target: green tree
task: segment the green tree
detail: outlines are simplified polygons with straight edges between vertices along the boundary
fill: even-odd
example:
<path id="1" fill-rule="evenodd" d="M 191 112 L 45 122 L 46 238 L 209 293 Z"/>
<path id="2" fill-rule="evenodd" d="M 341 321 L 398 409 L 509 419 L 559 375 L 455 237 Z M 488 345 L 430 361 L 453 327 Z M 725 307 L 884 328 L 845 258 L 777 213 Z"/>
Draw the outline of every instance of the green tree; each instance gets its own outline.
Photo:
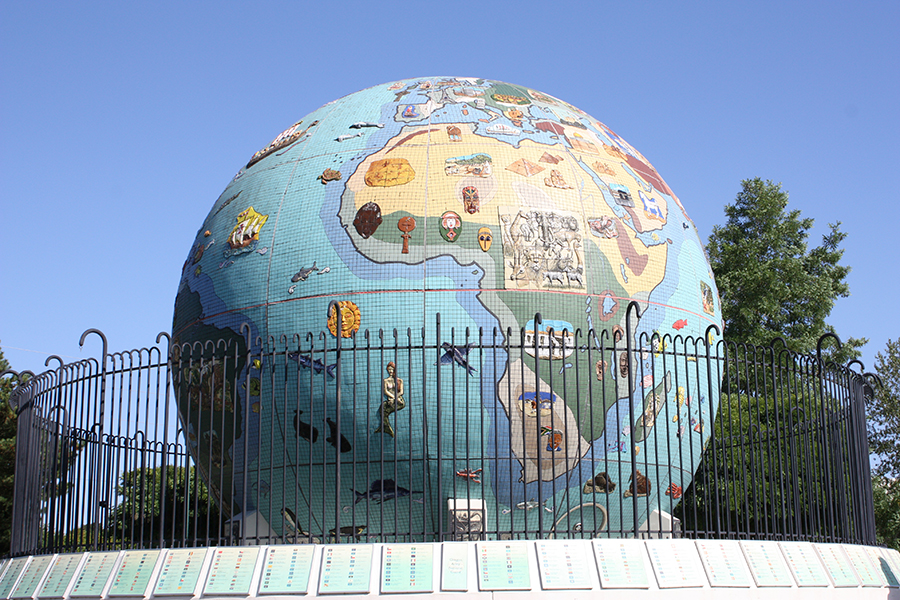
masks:
<path id="1" fill-rule="evenodd" d="M 136 469 L 122 474 L 117 489 L 120 498 L 111 515 L 104 537 L 106 544 L 116 547 L 154 547 L 160 545 L 160 530 L 164 546 L 185 541 L 189 544 L 206 545 L 219 539 L 220 513 L 206 486 L 198 476 L 195 468 L 176 467 L 171 465 L 166 467 Z"/>
<path id="2" fill-rule="evenodd" d="M 875 476 L 872 480 L 876 531 L 878 544 L 900 550 L 900 481 L 881 476 Z"/>
<path id="3" fill-rule="evenodd" d="M 725 339 L 728 344 L 729 367 L 721 382 L 720 403 L 713 430 L 715 443 L 707 445 L 691 487 L 685 491 L 685 500 L 676 511 L 688 527 L 703 531 L 753 531 L 768 535 L 776 533 L 827 536 L 838 534 L 842 524 L 823 491 L 834 485 L 827 457 L 821 450 L 833 442 L 824 431 L 828 417 L 841 411 L 837 400 L 818 388 L 819 374 L 814 362 L 789 356 L 780 346 L 768 349 L 773 339 L 780 336 L 791 351 L 813 355 L 820 337 L 833 330 L 826 321 L 837 299 L 850 295 L 846 278 L 851 268 L 841 264 L 845 235 L 838 224 L 831 224 L 820 245 L 810 249 L 807 242 L 814 220 L 802 217 L 799 210 L 787 210 L 788 195 L 779 184 L 757 178 L 743 181 L 735 201 L 725 207 L 726 224 L 714 227 L 706 248 L 721 296 Z M 847 338 L 839 351 L 830 343 L 826 348 L 827 359 L 841 363 L 859 355 L 859 348 L 866 340 Z"/>
<path id="4" fill-rule="evenodd" d="M 0 380 L 0 556 L 9 552 L 11 539 L 12 510 L 15 464 L 16 414 L 9 404 L 9 397 L 16 384 L 14 380 L 8 377 Z M 10 368 L 0 348 L 0 373 Z"/>
<path id="5" fill-rule="evenodd" d="M 874 394 L 867 399 L 867 420 L 870 451 L 876 457 L 876 464 L 873 470 L 878 475 L 893 478 L 900 476 L 900 339 L 893 341 L 889 339 L 884 351 L 876 354 L 875 368 L 881 384 L 874 386 Z"/>
<path id="6" fill-rule="evenodd" d="M 837 300 L 850 294 L 846 280 L 850 267 L 839 264 L 844 252 L 840 245 L 847 235 L 840 230 L 840 222 L 831 224 L 820 245 L 809 250 L 807 240 L 815 220 L 801 217 L 800 210 L 787 211 L 788 195 L 779 184 L 755 178 L 743 181 L 734 203 L 725 207 L 726 225 L 714 227 L 707 244 L 707 251 L 721 297 L 725 339 L 766 346 L 776 337 L 782 337 L 790 349 L 802 353 L 814 353 L 819 336 L 834 330 L 825 322 Z M 867 341 L 848 337 L 842 351 L 832 357 L 841 362 L 859 356 L 858 348 Z"/>

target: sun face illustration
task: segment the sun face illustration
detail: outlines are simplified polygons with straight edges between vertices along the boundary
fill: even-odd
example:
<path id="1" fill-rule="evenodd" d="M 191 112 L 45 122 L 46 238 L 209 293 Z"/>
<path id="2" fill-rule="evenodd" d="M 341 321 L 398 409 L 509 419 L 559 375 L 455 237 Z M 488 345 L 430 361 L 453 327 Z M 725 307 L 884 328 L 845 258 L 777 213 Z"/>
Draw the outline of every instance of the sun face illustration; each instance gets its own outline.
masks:
<path id="1" fill-rule="evenodd" d="M 343 338 L 348 338 L 359 330 L 361 321 L 361 313 L 357 305 L 350 301 L 340 301 L 339 303 L 342 320 L 342 329 L 341 334 Z M 332 335 L 337 336 L 337 311 L 333 307 L 329 314 L 327 323 L 328 328 Z"/>

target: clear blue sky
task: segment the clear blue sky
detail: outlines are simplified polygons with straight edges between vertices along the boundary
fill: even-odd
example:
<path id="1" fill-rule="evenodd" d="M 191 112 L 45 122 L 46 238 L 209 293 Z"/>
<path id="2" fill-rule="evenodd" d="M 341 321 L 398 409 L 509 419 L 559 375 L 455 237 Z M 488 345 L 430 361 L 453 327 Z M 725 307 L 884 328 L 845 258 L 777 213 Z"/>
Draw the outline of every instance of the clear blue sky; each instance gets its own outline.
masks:
<path id="1" fill-rule="evenodd" d="M 95 339 L 79 352 L 79 335 L 91 326 L 104 330 L 114 351 L 152 344 L 158 332 L 169 330 L 177 283 L 194 235 L 216 198 L 249 157 L 282 130 L 322 104 L 366 87 L 406 77 L 441 75 L 485 77 L 524 85 L 561 97 L 609 125 L 645 155 L 669 183 L 706 239 L 744 179 L 757 176 L 781 182 L 791 195 L 791 207 L 816 220 L 811 242 L 817 245 L 829 222 L 842 221 L 852 297 L 839 300 L 830 320 L 842 337 L 870 337 L 863 359 L 869 369 L 888 338 L 900 338 L 897 189 L 878 178 L 900 174 L 900 2 L 594 2 L 316 2 L 152 2 L 3 2 L 0 34 L 0 209 L 5 237 L 0 308 L 0 345 L 13 368 L 40 371 L 48 353 L 83 359 L 100 351 Z"/>

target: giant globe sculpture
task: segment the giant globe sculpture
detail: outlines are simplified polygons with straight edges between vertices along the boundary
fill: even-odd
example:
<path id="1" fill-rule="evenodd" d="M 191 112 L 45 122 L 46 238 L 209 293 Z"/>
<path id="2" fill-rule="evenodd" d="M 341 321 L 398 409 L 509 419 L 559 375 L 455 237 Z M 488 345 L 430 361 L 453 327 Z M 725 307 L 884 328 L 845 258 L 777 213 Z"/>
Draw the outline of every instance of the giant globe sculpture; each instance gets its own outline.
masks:
<path id="1" fill-rule="evenodd" d="M 715 284 L 696 230 L 678 198 L 645 157 L 604 124 L 560 99 L 525 87 L 477 78 L 435 77 L 399 81 L 368 88 L 325 105 L 288 127 L 237 172 L 200 226 L 185 263 L 175 304 L 173 337 L 180 366 L 175 387 L 183 429 L 205 480 L 228 515 L 256 513 L 277 536 L 326 535 L 338 521 L 353 532 L 401 533 L 447 530 L 447 509 L 477 507 L 488 529 L 516 535 L 536 526 L 548 531 L 575 520 L 597 535 L 646 519 L 651 510 L 670 511 L 693 476 L 717 402 L 714 385 L 696 368 L 679 372 L 659 356 L 669 342 L 705 341 L 722 319 Z M 622 498 L 646 496 L 635 516 L 635 504 Z"/>

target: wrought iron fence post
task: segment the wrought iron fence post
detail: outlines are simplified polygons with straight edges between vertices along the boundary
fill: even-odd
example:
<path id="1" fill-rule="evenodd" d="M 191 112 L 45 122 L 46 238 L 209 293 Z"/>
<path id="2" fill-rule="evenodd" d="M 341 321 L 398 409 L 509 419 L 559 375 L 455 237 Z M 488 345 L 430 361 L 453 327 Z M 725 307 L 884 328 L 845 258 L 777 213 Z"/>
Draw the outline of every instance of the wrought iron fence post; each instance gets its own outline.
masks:
<path id="1" fill-rule="evenodd" d="M 707 367 L 706 371 L 707 379 L 707 389 L 709 409 L 709 425 L 710 429 L 709 438 L 709 444 L 713 447 L 712 457 L 714 478 L 718 478 L 718 464 L 717 457 L 714 412 L 712 378 L 713 377 L 710 350 L 710 336 L 713 329 L 718 335 L 719 329 L 717 325 L 712 324 L 705 330 L 704 340 L 704 344 L 706 351 L 706 359 Z M 721 514 L 721 504 L 719 496 L 719 487 L 714 483 L 713 487 L 715 504 L 714 508 L 716 529 L 716 537 L 720 539 L 722 535 Z M 702 444 L 702 404 L 700 408 L 699 421 L 701 424 L 701 446 Z M 728 508 L 727 495 L 726 496 L 726 509 Z"/>
<path id="2" fill-rule="evenodd" d="M 16 451 L 11 530 L 11 541 L 10 554 L 15 555 L 24 553 L 32 545 L 26 541 L 26 537 L 34 537 L 27 521 L 28 506 L 30 501 L 28 497 L 28 478 L 34 475 L 28 464 L 30 456 L 34 454 L 32 447 L 33 407 L 34 385 L 23 387 L 23 377 L 31 372 L 18 373 L 12 370 L 4 370 L 0 375 L 0 379 L 10 374 L 15 379 L 16 385 L 9 398 L 10 407 L 15 410 L 17 417 Z M 16 523 L 17 527 L 12 527 L 12 523 Z"/>
<path id="3" fill-rule="evenodd" d="M 168 451 L 170 419 L 170 381 L 174 383 L 173 363 L 171 337 L 166 332 L 160 332 L 157 336 L 156 341 L 157 345 L 163 337 L 167 340 L 166 361 L 166 367 L 167 371 L 165 379 L 164 413 L 163 445 L 162 446 L 164 453 Z M 163 461 L 160 470 L 160 477 L 161 481 L 159 494 L 160 494 L 159 538 L 159 546 L 164 548 L 166 508 L 165 496 L 168 472 L 168 465 Z M 176 477 L 175 472 L 172 477 Z"/>
<path id="4" fill-rule="evenodd" d="M 626 348 L 628 394 L 629 402 L 628 418 L 630 431 L 635 423 L 634 411 L 634 369 L 632 351 L 633 353 L 633 343 L 632 312 L 632 307 L 640 318 L 638 302 L 632 300 L 626 310 L 626 330 L 625 334 Z M 633 515 L 633 533 L 635 538 L 639 536 L 638 493 L 632 493 Z M 634 449 L 630 449 L 631 461 L 631 479 L 632 485 L 637 491 L 637 457 Z M 631 431 L 632 439 L 634 439 L 634 431 Z"/>
<path id="5" fill-rule="evenodd" d="M 825 481 L 824 490 L 826 509 L 826 530 L 829 537 L 823 541 L 831 542 L 835 533 L 835 518 L 831 493 L 833 486 L 830 466 L 829 439 L 829 428 L 827 423 L 826 402 L 825 365 L 822 359 L 822 343 L 828 337 L 833 337 L 837 344 L 839 350 L 842 346 L 840 338 L 834 333 L 828 332 L 819 338 L 816 349 L 817 357 L 816 366 L 818 375 L 816 379 L 819 402 L 819 413 L 821 421 L 822 449 L 821 463 L 823 467 Z"/>
<path id="6" fill-rule="evenodd" d="M 542 427 L 541 416 L 541 382 L 539 373 L 540 365 L 540 335 L 539 326 L 542 325 L 542 316 L 539 312 L 535 314 L 533 323 L 534 333 L 533 339 L 534 349 L 535 396 L 534 400 L 537 404 L 536 419 L 536 428 L 539 433 Z M 543 500 L 543 486 L 542 457 L 540 451 L 540 442 L 538 442 L 536 453 L 538 473 L 537 479 L 538 495 L 537 502 L 542 505 Z M 538 516 L 538 527 L 539 535 L 543 536 L 543 510 L 539 505 Z M 552 345 L 548 339 L 548 352 L 552 351 Z M 553 393 L 551 388 L 551 399 Z"/>
<path id="7" fill-rule="evenodd" d="M 436 353 L 436 405 L 437 441 L 437 483 L 438 493 L 437 497 L 438 525 L 438 542 L 444 542 L 443 486 L 443 444 L 442 399 L 441 354 L 442 349 L 441 336 L 441 316 L 439 312 L 436 315 L 436 339 L 435 343 Z"/>
<path id="8" fill-rule="evenodd" d="M 98 335 L 102 341 L 102 354 L 100 364 L 100 391 L 98 421 L 99 428 L 97 433 L 99 442 L 102 446 L 104 435 L 105 403 L 106 389 L 108 345 L 106 336 L 102 332 L 95 328 L 91 328 L 82 333 L 78 346 L 83 347 L 85 340 L 89 334 L 94 333 Z M 100 534 L 100 494 L 94 494 L 95 503 L 93 508 L 94 518 L 93 528 L 92 550 L 97 551 Z M 103 452 L 98 452 L 97 473 L 104 473 L 103 464 Z"/>
<path id="9" fill-rule="evenodd" d="M 335 497 L 335 543 L 340 543 L 341 533 L 340 521 L 341 517 L 341 504 L 340 500 L 341 480 L 341 454 L 342 448 L 341 439 L 341 356 L 343 329 L 343 315 L 339 301 L 333 299 L 329 304 L 327 317 L 331 317 L 332 309 L 336 310 L 336 324 L 335 329 L 337 341 L 336 346 L 336 361 L 337 365 L 335 370 L 336 390 L 336 417 L 334 443 L 336 454 Z"/>

